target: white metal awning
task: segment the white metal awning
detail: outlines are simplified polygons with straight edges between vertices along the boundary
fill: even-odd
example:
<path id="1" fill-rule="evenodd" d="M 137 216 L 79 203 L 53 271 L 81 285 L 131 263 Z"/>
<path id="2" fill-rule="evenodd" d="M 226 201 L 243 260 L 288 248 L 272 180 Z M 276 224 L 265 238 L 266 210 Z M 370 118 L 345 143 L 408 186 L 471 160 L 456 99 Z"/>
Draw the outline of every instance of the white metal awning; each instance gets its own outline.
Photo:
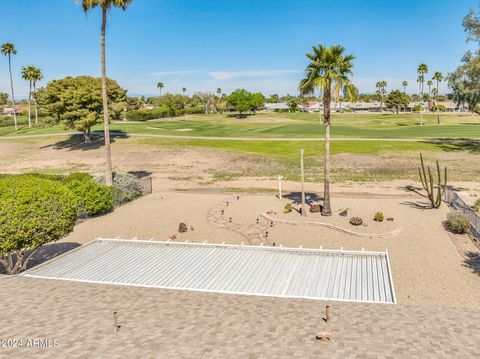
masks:
<path id="1" fill-rule="evenodd" d="M 380 303 L 395 303 L 395 296 L 389 261 L 387 252 L 374 252 L 231 245 L 108 239 L 98 239 L 88 244 L 26 271 L 23 276 L 86 282 L 224 293 L 329 300 Z"/>

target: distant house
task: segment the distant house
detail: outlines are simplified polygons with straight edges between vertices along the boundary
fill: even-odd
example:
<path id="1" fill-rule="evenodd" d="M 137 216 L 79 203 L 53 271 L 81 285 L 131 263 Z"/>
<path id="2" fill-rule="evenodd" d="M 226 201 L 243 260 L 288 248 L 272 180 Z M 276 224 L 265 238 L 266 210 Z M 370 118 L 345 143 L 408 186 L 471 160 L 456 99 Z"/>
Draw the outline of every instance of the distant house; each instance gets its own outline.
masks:
<path id="1" fill-rule="evenodd" d="M 14 110 L 13 108 L 5 107 L 0 113 L 1 116 L 13 116 L 14 112 Z M 15 110 L 16 115 L 21 115 L 22 113 L 18 107 L 16 107 Z"/>
<path id="2" fill-rule="evenodd" d="M 155 107 L 155 105 L 151 104 L 143 104 L 142 109 L 149 110 L 154 109 Z"/>
<path id="3" fill-rule="evenodd" d="M 366 103 L 368 102 L 354 102 L 356 103 L 348 102 L 331 102 L 331 112 L 342 112 L 346 111 L 361 112 L 380 112 L 380 103 L 378 102 Z M 317 112 L 323 109 L 323 104 L 318 102 L 309 102 L 306 108 L 308 112 Z"/>
<path id="4" fill-rule="evenodd" d="M 456 102 L 452 101 L 439 101 L 437 105 L 441 105 L 445 106 L 446 112 L 459 112 L 468 111 L 468 107 L 462 104 L 458 105 Z M 423 111 L 428 111 L 428 103 L 426 102 L 410 102 L 407 106 L 406 111 L 413 112 L 414 107 L 419 105 L 423 106 Z M 432 105 L 433 107 L 433 102 Z"/>
<path id="5" fill-rule="evenodd" d="M 266 112 L 278 112 L 289 111 L 290 108 L 289 107 L 287 103 L 265 103 L 265 108 Z"/>

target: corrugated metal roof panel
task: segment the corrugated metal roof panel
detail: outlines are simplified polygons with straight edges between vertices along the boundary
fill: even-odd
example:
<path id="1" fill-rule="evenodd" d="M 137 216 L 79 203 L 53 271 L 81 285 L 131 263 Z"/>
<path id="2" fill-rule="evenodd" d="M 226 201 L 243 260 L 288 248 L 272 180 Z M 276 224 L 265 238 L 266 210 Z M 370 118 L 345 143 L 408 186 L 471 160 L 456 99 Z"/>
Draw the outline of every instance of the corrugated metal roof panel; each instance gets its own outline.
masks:
<path id="1" fill-rule="evenodd" d="M 25 272 L 25 276 L 88 282 L 214 292 L 256 295 L 380 303 L 396 303 L 387 252 L 374 252 L 313 249 L 280 248 L 274 247 L 225 245 L 126 240 L 98 239 L 91 243 Z"/>

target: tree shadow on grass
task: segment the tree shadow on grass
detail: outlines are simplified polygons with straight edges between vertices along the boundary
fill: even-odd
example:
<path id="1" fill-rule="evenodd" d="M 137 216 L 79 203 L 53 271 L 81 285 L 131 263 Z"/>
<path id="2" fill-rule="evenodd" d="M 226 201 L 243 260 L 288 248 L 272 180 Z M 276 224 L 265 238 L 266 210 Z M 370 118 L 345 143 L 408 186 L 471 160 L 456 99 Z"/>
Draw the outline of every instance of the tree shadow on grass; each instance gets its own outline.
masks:
<path id="1" fill-rule="evenodd" d="M 306 204 L 310 205 L 310 204 L 318 202 L 323 200 L 323 197 L 321 197 L 315 193 L 311 192 L 306 192 L 305 195 L 305 200 Z M 287 199 L 291 201 L 295 204 L 301 204 L 301 192 L 289 192 L 291 193 L 284 194 L 282 197 Z"/>
<path id="2" fill-rule="evenodd" d="M 478 252 L 474 252 L 470 251 L 466 253 L 466 254 L 468 258 L 464 260 L 464 266 L 471 269 L 474 274 L 480 275 L 480 253 Z"/>
<path id="3" fill-rule="evenodd" d="M 83 134 L 79 134 L 71 135 L 68 139 L 60 141 L 55 142 L 55 143 L 43 146 L 40 148 L 48 148 L 50 147 L 57 150 L 63 149 L 72 150 L 80 150 L 85 151 L 98 149 L 104 146 L 104 140 L 103 131 L 96 131 L 91 133 L 91 143 L 85 143 Z M 123 138 L 127 138 L 128 134 L 123 131 L 111 131 L 110 134 L 111 135 L 110 139 L 111 143 L 114 143 L 117 137 Z"/>
<path id="4" fill-rule="evenodd" d="M 457 139 L 441 138 L 432 139 L 427 141 L 422 142 L 433 144 L 437 146 L 440 149 L 447 152 L 466 152 L 474 154 L 480 154 L 480 140 L 471 139 L 465 138 Z"/>

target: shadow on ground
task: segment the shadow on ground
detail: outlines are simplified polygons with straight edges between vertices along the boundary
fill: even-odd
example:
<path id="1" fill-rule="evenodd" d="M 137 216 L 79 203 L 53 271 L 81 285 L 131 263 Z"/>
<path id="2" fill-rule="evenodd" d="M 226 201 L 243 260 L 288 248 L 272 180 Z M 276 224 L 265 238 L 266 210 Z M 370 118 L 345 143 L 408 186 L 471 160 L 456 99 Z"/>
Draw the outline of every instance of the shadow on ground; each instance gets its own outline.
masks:
<path id="1" fill-rule="evenodd" d="M 474 274 L 480 275 L 480 252 L 474 252 L 470 251 L 466 253 L 466 254 L 468 258 L 464 260 L 464 266 L 471 269 Z"/>
<path id="2" fill-rule="evenodd" d="M 283 197 L 291 201 L 295 204 L 301 204 L 301 200 L 302 200 L 301 196 L 301 192 L 289 192 L 291 193 L 284 194 Z M 305 195 L 305 200 L 307 204 L 310 204 L 318 202 L 323 200 L 323 197 L 321 197 L 315 193 L 310 192 L 306 192 Z"/>
<path id="3" fill-rule="evenodd" d="M 65 253 L 80 246 L 80 243 L 70 242 L 63 242 L 61 243 L 53 243 L 47 244 L 39 248 L 33 256 L 28 263 L 27 270 L 42 263 Z"/>
<path id="4" fill-rule="evenodd" d="M 50 147 L 58 150 L 62 149 L 73 150 L 80 150 L 84 151 L 93 150 L 100 148 L 104 146 L 104 140 L 103 131 L 96 131 L 91 133 L 91 143 L 85 143 L 83 134 L 79 134 L 71 135 L 68 139 L 60 141 L 41 147 L 42 149 Z M 116 138 L 127 138 L 128 134 L 123 131 L 111 131 L 111 143 L 114 143 Z"/>
<path id="5" fill-rule="evenodd" d="M 37 251 L 28 262 L 27 270 L 45 262 L 56 257 L 65 253 L 80 246 L 80 243 L 70 242 L 63 242 L 61 243 L 53 243 L 47 244 L 39 248 Z M 0 265 L 0 274 L 6 274 L 5 268 Z"/>
<path id="6" fill-rule="evenodd" d="M 436 145 L 440 149 L 447 152 L 468 152 L 474 154 L 480 154 L 480 141 L 472 139 L 464 138 L 459 139 L 439 138 L 429 140 L 424 142 L 430 143 Z"/>
<path id="7" fill-rule="evenodd" d="M 137 177 L 138 178 L 144 178 L 149 176 L 152 175 L 152 172 L 143 170 L 138 170 L 140 171 L 128 171 L 128 173 L 133 175 Z"/>

